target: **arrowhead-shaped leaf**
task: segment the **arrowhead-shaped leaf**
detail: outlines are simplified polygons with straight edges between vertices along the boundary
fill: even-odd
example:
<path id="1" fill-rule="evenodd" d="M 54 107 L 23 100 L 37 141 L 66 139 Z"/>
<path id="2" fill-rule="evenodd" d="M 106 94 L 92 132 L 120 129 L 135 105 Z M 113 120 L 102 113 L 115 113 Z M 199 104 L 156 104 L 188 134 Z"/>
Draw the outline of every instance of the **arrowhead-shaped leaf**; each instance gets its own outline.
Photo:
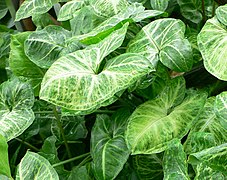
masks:
<path id="1" fill-rule="evenodd" d="M 17 79 L 13 79 L 13 80 L 5 82 L 0 85 L 0 134 L 2 134 L 6 139 L 8 141 L 18 136 L 24 132 L 33 122 L 34 118 L 34 114 L 31 108 L 32 108 L 34 101 L 34 97 L 32 88 L 26 83 L 22 83 Z"/>
<path id="2" fill-rule="evenodd" d="M 38 153 L 30 152 L 28 151 L 22 159 L 18 167 L 17 173 L 16 180 L 33 179 L 40 179 L 57 180 L 59 179 L 58 175 L 54 168 L 51 165 L 48 160 L 47 160 L 43 157 L 37 154 Z"/>
<path id="3" fill-rule="evenodd" d="M 216 77 L 222 80 L 227 80 L 227 70 L 226 72 L 227 62 L 226 60 L 227 56 L 227 50 L 226 52 L 227 46 L 227 40 L 226 42 L 227 36 L 227 30 L 226 26 L 222 24 L 218 21 L 216 17 L 213 18 L 208 20 L 202 29 L 198 36 L 198 46 L 204 60 L 204 65 L 207 71 Z"/>
<path id="4" fill-rule="evenodd" d="M 188 40 L 184 38 L 185 29 L 185 25 L 182 21 L 170 18 L 165 18 L 167 19 L 162 19 L 156 20 L 143 27 L 143 28 L 129 44 L 128 47 L 127 52 L 132 52 L 141 54 L 151 61 L 152 64 L 156 65 L 159 60 L 166 66 L 173 70 L 181 72 L 190 70 L 193 63 L 193 59 L 191 46 Z"/>
<path id="5" fill-rule="evenodd" d="M 99 70 L 104 57 L 105 57 L 121 45 L 124 39 L 128 23 L 120 29 L 116 31 L 99 43 L 94 45 L 88 46 L 86 49 L 77 51 L 61 58 L 52 65 L 45 75 L 42 84 L 40 94 L 40 98 L 70 110 L 74 110 L 84 114 L 92 112 L 102 106 L 114 102 L 109 100 L 113 98 L 115 94 L 127 88 L 143 76 L 153 70 L 152 65 L 143 57 L 136 54 L 129 53 L 123 54 L 112 59 L 108 60 L 103 70 Z"/>
<path id="6" fill-rule="evenodd" d="M 129 148 L 132 152 L 132 154 L 150 154 L 154 153 L 161 152 L 166 149 L 166 144 L 174 138 L 182 139 L 185 136 L 191 127 L 194 119 L 197 117 L 205 102 L 206 97 L 206 93 L 199 93 L 191 90 L 187 92 L 185 97 L 185 86 L 184 82 L 181 77 L 176 79 L 172 80 L 156 99 L 148 101 L 138 107 L 129 118 L 129 122 L 126 133 L 126 140 Z"/>
<path id="7" fill-rule="evenodd" d="M 60 26 L 48 26 L 42 30 L 33 32 L 27 39 L 24 44 L 25 48 L 25 52 L 31 61 L 37 65 L 42 68 L 48 68 L 61 56 L 77 50 L 81 48 L 81 47 L 78 42 L 71 43 L 69 44 L 67 43 L 67 39 L 71 38 L 72 34 L 71 33 Z"/>
<path id="8" fill-rule="evenodd" d="M 130 115 L 129 111 L 123 110 L 119 110 L 111 119 L 105 115 L 101 115 L 97 117 L 96 122 L 93 128 L 91 135 L 91 154 L 93 158 L 93 168 L 95 175 L 96 179 L 105 180 L 114 179 L 122 169 L 127 160 L 129 156 L 130 152 L 127 147 L 124 137 L 124 133 L 126 128 L 127 123 L 127 119 Z"/>
<path id="9" fill-rule="evenodd" d="M 179 179 L 184 180 L 190 180 L 189 176 L 188 175 L 188 170 L 187 161 L 187 157 L 185 153 L 182 145 L 179 139 L 175 139 L 171 141 L 170 141 L 167 146 L 167 150 L 165 151 L 163 159 L 164 179 L 165 180 Z"/>
<path id="10" fill-rule="evenodd" d="M 51 9 L 54 4 L 58 3 L 59 0 L 25 0 L 22 4 L 18 10 L 16 14 L 16 18 L 15 21 L 19 21 L 20 20 L 31 16 L 35 14 L 41 14 L 45 13 Z"/>

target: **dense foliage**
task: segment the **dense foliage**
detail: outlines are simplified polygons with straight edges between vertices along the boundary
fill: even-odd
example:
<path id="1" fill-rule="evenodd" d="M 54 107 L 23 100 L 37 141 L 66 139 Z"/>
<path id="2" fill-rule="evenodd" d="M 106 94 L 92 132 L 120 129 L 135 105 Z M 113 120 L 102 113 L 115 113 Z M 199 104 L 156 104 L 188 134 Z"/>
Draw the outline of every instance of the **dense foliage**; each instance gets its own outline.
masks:
<path id="1" fill-rule="evenodd" d="M 72 180 L 79 179 L 83 180 L 138 179 L 201 180 L 210 179 L 227 180 L 227 6 L 226 1 L 200 0 L 56 0 L 28 0 L 22 1 L 0 0 L 0 135 L 0 179 L 32 180 L 30 179 L 48 180 L 53 179 Z"/>

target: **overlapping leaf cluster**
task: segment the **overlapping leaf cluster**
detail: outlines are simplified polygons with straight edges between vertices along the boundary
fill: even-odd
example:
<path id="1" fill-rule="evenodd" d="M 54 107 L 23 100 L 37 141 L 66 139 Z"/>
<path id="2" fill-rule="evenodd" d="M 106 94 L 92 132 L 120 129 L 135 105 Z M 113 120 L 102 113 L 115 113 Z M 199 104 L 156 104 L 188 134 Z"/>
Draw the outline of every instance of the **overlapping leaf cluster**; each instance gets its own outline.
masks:
<path id="1" fill-rule="evenodd" d="M 15 14 L 9 1 L 0 2 L 0 40 L 0 179 L 68 179 L 96 179 L 100 180 L 121 179 L 218 179 L 223 180 L 227 178 L 227 51 L 227 5 L 220 5 L 216 1 L 182 0 L 99 0 L 25 0 Z M 33 22 L 36 28 L 34 31 L 18 31 L 29 22 Z"/>

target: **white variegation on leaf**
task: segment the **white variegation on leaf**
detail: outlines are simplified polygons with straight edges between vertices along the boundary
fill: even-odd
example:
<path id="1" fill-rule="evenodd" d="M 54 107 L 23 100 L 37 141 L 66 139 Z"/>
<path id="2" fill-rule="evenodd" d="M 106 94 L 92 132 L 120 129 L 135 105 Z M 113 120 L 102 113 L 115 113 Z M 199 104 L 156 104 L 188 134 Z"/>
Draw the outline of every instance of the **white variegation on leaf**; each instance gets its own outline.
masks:
<path id="1" fill-rule="evenodd" d="M 33 105 L 34 101 L 33 89 L 26 83 L 21 83 L 18 79 L 14 79 L 5 82 L 1 84 L 0 89 L 0 134 L 2 134 L 6 139 L 8 141 L 18 136 L 24 132 L 33 122 L 35 118 L 32 109 L 31 109 Z"/>
<path id="2" fill-rule="evenodd" d="M 225 138 L 223 138 L 227 143 L 227 95 L 227 91 L 226 91 L 216 96 L 215 104 L 214 105 L 214 110 L 218 118 L 219 116 L 220 120 L 220 125 L 222 125 L 225 130 L 225 131 L 223 132 L 222 130 L 222 133 Z M 224 132 L 225 132 L 226 134 L 224 135 Z"/>
<path id="3" fill-rule="evenodd" d="M 198 46 L 204 60 L 204 65 L 207 71 L 219 79 L 227 81 L 227 73 L 226 69 L 227 65 L 227 35 L 227 30 L 226 26 L 222 24 L 218 21 L 216 17 L 213 18 L 208 20 L 198 35 Z"/>
<path id="4" fill-rule="evenodd" d="M 166 10 L 168 6 L 169 0 L 150 0 L 151 7 L 156 10 L 165 11 Z"/>
<path id="5" fill-rule="evenodd" d="M 227 26 L 227 4 L 223 6 L 219 6 L 216 11 L 216 14 L 218 19 L 223 25 Z"/>
<path id="6" fill-rule="evenodd" d="M 59 180 L 58 174 L 57 173 L 53 167 L 51 165 L 48 160 L 36 153 L 28 151 L 22 159 L 18 166 L 17 174 L 16 176 L 16 180 L 27 180 L 31 179 L 50 180 Z"/>
<path id="7" fill-rule="evenodd" d="M 129 4 L 127 1 L 128 0 L 98 0 L 100 1 L 94 0 L 88 0 L 90 5 L 91 5 L 95 13 L 100 16 L 106 17 L 110 17 L 114 15 L 119 13 L 119 12 L 124 10 Z"/>
<path id="8" fill-rule="evenodd" d="M 59 2 L 59 0 L 25 0 L 20 7 L 16 13 L 16 17 L 15 21 L 18 21 L 22 19 L 27 18 L 35 14 L 42 14 L 47 12 L 51 9 L 53 5 Z"/>
<path id="9" fill-rule="evenodd" d="M 170 18 L 165 18 L 167 19 L 162 19 L 156 20 L 143 27 L 143 28 L 129 44 L 128 47 L 127 52 L 139 53 L 149 59 L 152 64 L 156 65 L 159 60 L 166 66 L 171 69 L 180 72 L 189 71 L 192 67 L 193 62 L 193 58 L 191 46 L 188 40 L 184 36 L 185 30 L 185 26 L 182 21 Z"/>
<path id="10" fill-rule="evenodd" d="M 138 107 L 132 114 L 129 119 L 129 122 L 126 133 L 126 140 L 129 148 L 133 154 L 149 154 L 161 152 L 165 150 L 168 142 L 175 138 L 181 139 L 187 134 L 192 125 L 194 119 L 196 119 L 202 108 L 205 102 L 206 97 L 206 93 L 200 93 L 191 90 L 187 92 L 185 97 L 185 85 L 181 78 L 180 79 L 176 79 L 172 80 L 156 99 L 148 101 Z"/>
<path id="11" fill-rule="evenodd" d="M 149 61 L 144 57 L 137 54 L 129 53 L 123 54 L 107 61 L 106 65 L 102 68 L 101 64 L 104 58 L 105 57 L 119 47 L 123 42 L 127 29 L 128 24 L 125 24 L 122 28 L 113 32 L 113 33 L 97 44 L 89 46 L 86 49 L 77 51 L 61 58 L 52 65 L 45 75 L 41 87 L 40 98 L 67 109 L 77 111 L 78 113 L 87 114 L 110 102 L 109 100 L 113 98 L 115 94 L 127 88 L 146 74 L 154 70 Z"/>

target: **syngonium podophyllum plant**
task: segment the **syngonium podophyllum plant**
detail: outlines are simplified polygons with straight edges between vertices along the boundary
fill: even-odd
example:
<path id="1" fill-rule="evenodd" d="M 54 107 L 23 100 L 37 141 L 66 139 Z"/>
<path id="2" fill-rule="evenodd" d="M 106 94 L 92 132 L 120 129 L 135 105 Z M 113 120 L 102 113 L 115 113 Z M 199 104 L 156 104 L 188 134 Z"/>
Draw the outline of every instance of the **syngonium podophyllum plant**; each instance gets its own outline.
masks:
<path id="1" fill-rule="evenodd" d="M 227 6 L 224 1 L 202 0 L 114 0 L 24 0 L 17 10 L 10 0 L 0 2 L 0 117 L 0 179 L 31 180 L 29 179 L 54 180 L 61 179 L 65 180 L 86 179 L 108 180 L 113 179 L 160 179 L 179 180 L 227 179 L 227 35 Z"/>

